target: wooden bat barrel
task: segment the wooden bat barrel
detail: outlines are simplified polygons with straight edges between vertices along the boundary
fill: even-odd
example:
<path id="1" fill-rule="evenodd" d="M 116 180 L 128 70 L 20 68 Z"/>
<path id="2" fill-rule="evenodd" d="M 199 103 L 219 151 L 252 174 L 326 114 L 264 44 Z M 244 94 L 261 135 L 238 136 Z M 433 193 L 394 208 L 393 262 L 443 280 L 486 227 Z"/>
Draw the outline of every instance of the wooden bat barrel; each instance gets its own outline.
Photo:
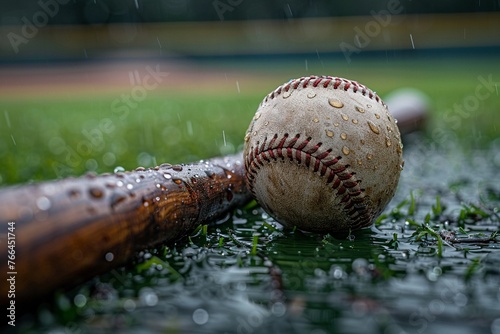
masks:
<path id="1" fill-rule="evenodd" d="M 244 181 L 244 170 L 241 154 L 189 164 L 177 165 L 163 164 L 154 168 L 139 168 L 131 172 L 87 176 L 4 188 L 0 190 L 0 272 L 3 277 L 0 282 L 0 300 L 2 305 L 8 306 L 14 301 L 18 310 L 24 309 L 60 288 L 68 288 L 130 261 L 138 251 L 178 240 L 200 225 L 209 222 L 251 199 Z M 14 289 L 14 296 L 8 295 Z"/>

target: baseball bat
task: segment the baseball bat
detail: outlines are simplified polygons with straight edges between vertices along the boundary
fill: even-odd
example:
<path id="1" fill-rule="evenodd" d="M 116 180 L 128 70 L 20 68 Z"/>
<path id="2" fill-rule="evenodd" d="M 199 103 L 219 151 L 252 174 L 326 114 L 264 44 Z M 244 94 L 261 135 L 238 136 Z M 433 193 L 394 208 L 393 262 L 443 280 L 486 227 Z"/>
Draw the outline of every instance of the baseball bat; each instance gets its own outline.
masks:
<path id="1" fill-rule="evenodd" d="M 138 251 L 178 240 L 201 224 L 207 223 L 252 199 L 244 181 L 244 168 L 240 154 L 190 164 L 178 165 L 163 164 L 154 168 L 138 168 L 134 171 L 122 173 L 85 176 L 4 188 L 0 190 L 0 270 L 2 277 L 0 295 L 1 305 L 10 305 L 13 301 L 21 311 L 61 288 L 70 288 L 91 278 L 130 261 Z"/>

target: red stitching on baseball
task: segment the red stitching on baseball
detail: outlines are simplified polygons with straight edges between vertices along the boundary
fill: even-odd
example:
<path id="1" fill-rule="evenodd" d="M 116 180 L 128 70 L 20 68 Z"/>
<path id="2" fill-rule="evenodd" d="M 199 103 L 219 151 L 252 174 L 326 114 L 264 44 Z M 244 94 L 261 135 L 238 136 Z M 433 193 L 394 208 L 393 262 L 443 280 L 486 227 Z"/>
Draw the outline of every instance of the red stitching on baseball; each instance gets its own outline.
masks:
<path id="1" fill-rule="evenodd" d="M 318 87 L 322 83 L 323 88 L 328 88 L 333 81 L 332 89 L 342 89 L 346 91 L 350 89 L 354 93 L 360 93 L 364 96 L 366 96 L 385 106 L 385 103 L 379 98 L 377 94 L 358 82 L 349 80 L 343 78 L 328 76 L 311 76 L 309 77 L 303 77 L 292 80 L 280 86 L 264 98 L 263 102 L 267 102 L 269 99 L 273 99 L 280 95 L 283 91 L 288 92 L 291 88 L 295 90 L 302 88 L 307 88 L 312 82 L 312 87 Z"/>
<path id="2" fill-rule="evenodd" d="M 355 179 L 355 172 L 350 172 L 348 169 L 351 165 L 342 165 L 338 162 L 343 158 L 340 156 L 333 156 L 332 149 L 318 152 L 323 143 L 316 143 L 312 148 L 305 150 L 311 143 L 311 136 L 299 142 L 300 134 L 295 135 L 286 145 L 290 135 L 286 132 L 276 145 L 278 138 L 276 133 L 268 144 L 267 141 L 267 136 L 261 145 L 258 141 L 255 147 L 251 148 L 249 156 L 245 160 L 246 176 L 250 191 L 255 195 L 253 184 L 257 171 L 263 164 L 263 160 L 270 163 L 269 157 L 277 161 L 276 155 L 284 160 L 283 150 L 287 151 L 285 156 L 301 165 L 303 154 L 305 158 L 304 164 L 306 168 L 311 169 L 311 161 L 314 161 L 313 172 L 319 172 L 319 176 L 326 178 L 326 184 L 331 184 L 331 188 L 337 191 L 337 196 L 342 196 L 340 202 L 342 203 L 344 212 L 351 218 L 351 229 L 367 226 L 371 223 L 373 214 L 368 204 L 370 200 L 365 194 L 365 190 L 359 187 L 361 181 Z"/>

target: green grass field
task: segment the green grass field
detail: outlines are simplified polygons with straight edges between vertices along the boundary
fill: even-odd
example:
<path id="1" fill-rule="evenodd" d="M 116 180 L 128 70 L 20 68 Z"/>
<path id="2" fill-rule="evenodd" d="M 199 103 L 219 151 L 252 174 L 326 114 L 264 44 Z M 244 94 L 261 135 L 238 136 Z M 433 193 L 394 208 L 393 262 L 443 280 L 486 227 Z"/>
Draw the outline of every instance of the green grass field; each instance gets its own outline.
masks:
<path id="1" fill-rule="evenodd" d="M 272 89 L 291 78 L 308 74 L 328 74 L 354 79 L 377 91 L 382 97 L 397 88 L 410 86 L 422 90 L 431 98 L 432 112 L 425 132 L 405 137 L 405 166 L 397 194 L 373 228 L 354 233 L 347 239 L 285 231 L 254 203 L 237 210 L 229 217 L 215 225 L 201 227 L 185 240 L 153 250 L 147 250 L 131 265 L 113 270 L 67 292 L 60 292 L 19 323 L 19 328 L 28 333 L 48 332 L 89 333 L 125 332 L 130 333 L 213 333 L 300 333 L 304 332 L 327 333 L 431 333 L 449 331 L 498 333 L 498 288 L 500 281 L 498 244 L 500 193 L 497 171 L 500 166 L 500 98 L 496 84 L 486 86 L 480 78 L 493 81 L 500 80 L 500 71 L 495 57 L 428 57 L 417 60 L 365 60 L 347 65 L 335 58 L 240 63 L 228 62 L 203 63 L 206 68 L 234 69 L 263 74 L 265 82 L 239 91 L 192 94 L 180 91 L 155 91 L 127 114 L 112 107 L 117 95 L 30 99 L 3 98 L 1 102 L 0 131 L 0 186 L 83 174 L 88 171 L 111 172 L 119 166 L 129 170 L 139 166 L 149 167 L 165 162 L 181 163 L 240 151 L 249 122 L 262 98 Z M 446 232 L 452 232 L 458 239 L 446 239 Z"/>
<path id="2" fill-rule="evenodd" d="M 336 66 L 337 60 L 311 60 L 305 65 L 297 60 L 273 61 L 262 64 L 248 62 L 241 64 L 234 63 L 216 64 L 221 70 L 238 67 L 244 70 L 265 73 L 266 82 L 260 86 L 211 94 L 201 92 L 195 95 L 188 92 L 154 91 L 135 107 L 124 111 L 113 105 L 119 94 L 107 96 L 74 96 L 70 99 L 53 97 L 34 99 L 25 96 L 17 99 L 3 98 L 1 102 L 2 115 L 0 123 L 0 185 L 84 174 L 86 171 L 109 172 L 119 165 L 129 170 L 139 165 L 150 166 L 164 162 L 188 162 L 240 150 L 246 128 L 261 99 L 272 89 L 290 78 L 311 74 L 328 74 L 354 79 L 377 91 L 383 97 L 392 90 L 402 87 L 413 87 L 421 90 L 432 99 L 432 113 L 429 135 L 439 139 L 433 131 L 436 127 L 445 130 L 447 139 L 451 134 L 465 145 L 485 145 L 498 136 L 500 120 L 500 98 L 496 85 L 480 92 L 490 94 L 476 105 L 470 98 L 482 83 L 481 78 L 500 81 L 500 72 L 494 58 L 482 57 L 474 62 L 461 58 L 455 59 L 386 61 L 376 60 L 362 61 L 346 66 Z M 454 109 L 456 105 L 461 106 L 461 111 Z M 273 73 L 276 80 L 270 81 Z"/>

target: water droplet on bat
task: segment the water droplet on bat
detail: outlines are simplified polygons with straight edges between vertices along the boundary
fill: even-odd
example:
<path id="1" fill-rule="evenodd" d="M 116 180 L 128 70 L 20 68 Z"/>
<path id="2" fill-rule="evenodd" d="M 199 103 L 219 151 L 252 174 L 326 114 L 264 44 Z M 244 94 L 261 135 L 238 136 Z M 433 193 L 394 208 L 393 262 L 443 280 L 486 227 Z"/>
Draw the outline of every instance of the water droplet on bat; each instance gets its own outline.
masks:
<path id="1" fill-rule="evenodd" d="M 122 166 L 118 166 L 114 168 L 114 172 L 115 174 L 117 173 L 124 172 L 125 170 Z"/>
<path id="2" fill-rule="evenodd" d="M 328 101 L 331 106 L 337 108 L 342 108 L 344 105 L 340 100 L 336 99 L 329 99 Z"/>
<path id="3" fill-rule="evenodd" d="M 89 195 L 90 193 L 91 197 L 98 198 L 102 198 L 104 194 L 104 193 L 101 188 L 95 187 L 93 187 L 89 189 Z"/>
<path id="4" fill-rule="evenodd" d="M 231 189 L 227 189 L 226 192 L 226 197 L 227 201 L 231 202 L 230 201 L 234 198 L 234 195 Z"/>
<path id="5" fill-rule="evenodd" d="M 209 178 L 214 179 L 215 177 L 215 172 L 214 172 L 211 170 L 205 170 L 205 173 Z"/>
<path id="6" fill-rule="evenodd" d="M 122 194 L 113 193 L 111 196 L 111 207 L 114 207 L 120 203 L 126 200 L 126 196 Z"/>
<path id="7" fill-rule="evenodd" d="M 80 197 L 80 191 L 76 189 L 72 189 L 68 191 L 68 193 L 69 197 L 75 199 Z"/>
<path id="8" fill-rule="evenodd" d="M 51 206 L 51 202 L 50 201 L 47 197 L 43 196 L 41 196 L 36 200 L 36 204 L 39 209 L 43 211 L 49 210 Z"/>

